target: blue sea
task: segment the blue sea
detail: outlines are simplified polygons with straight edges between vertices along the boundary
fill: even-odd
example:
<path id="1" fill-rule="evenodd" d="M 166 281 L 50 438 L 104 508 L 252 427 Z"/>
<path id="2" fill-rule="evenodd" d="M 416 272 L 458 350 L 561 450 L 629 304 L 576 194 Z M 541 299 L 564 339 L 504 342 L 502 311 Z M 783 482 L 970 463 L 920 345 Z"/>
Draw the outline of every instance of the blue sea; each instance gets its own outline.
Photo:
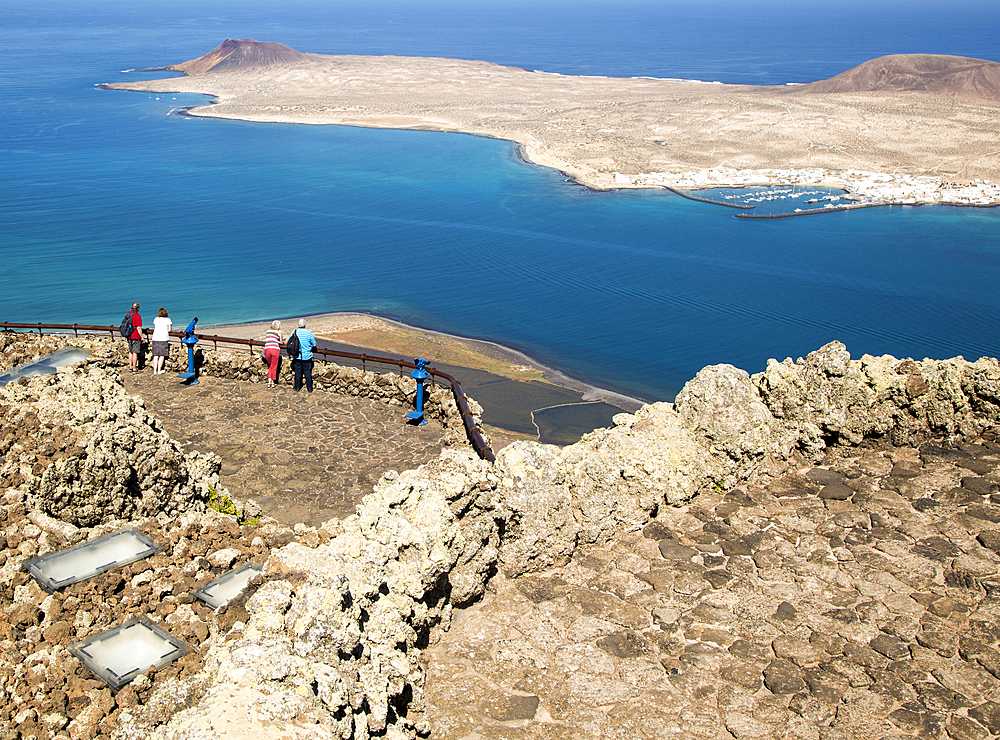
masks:
<path id="1" fill-rule="evenodd" d="M 769 358 L 799 357 L 837 338 L 855 355 L 888 353 L 901 357 L 996 356 L 1000 351 L 1000 209 L 893 207 L 770 221 L 740 221 L 727 209 L 660 192 L 589 192 L 553 171 L 523 163 L 509 142 L 463 135 L 189 119 L 177 113 L 206 98 L 99 90 L 97 83 L 165 76 L 121 72 L 199 57 L 230 37 L 280 42 L 304 52 L 458 57 L 565 74 L 672 77 L 733 83 L 778 84 L 825 79 L 882 54 L 910 52 L 951 54 L 1000 60 L 1000 16 L 993 0 L 822 3 L 767 0 L 458 2 L 287 0 L 173 0 L 169 2 L 5 0 L 0 19 L 0 320 L 116 324 L 132 301 L 168 308 L 176 323 L 216 324 L 337 311 L 366 311 L 433 329 L 511 346 L 576 378 L 647 400 L 669 399 L 703 366 L 722 362 L 759 372 Z"/>

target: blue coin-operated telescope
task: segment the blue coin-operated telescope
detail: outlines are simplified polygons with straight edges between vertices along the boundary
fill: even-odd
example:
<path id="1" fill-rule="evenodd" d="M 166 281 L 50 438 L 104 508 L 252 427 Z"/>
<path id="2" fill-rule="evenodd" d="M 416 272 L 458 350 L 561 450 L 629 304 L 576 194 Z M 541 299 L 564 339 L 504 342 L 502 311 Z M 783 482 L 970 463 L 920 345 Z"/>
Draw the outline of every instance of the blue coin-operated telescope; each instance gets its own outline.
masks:
<path id="1" fill-rule="evenodd" d="M 194 346 L 199 340 L 194 333 L 198 319 L 196 316 L 187 327 L 181 340 L 182 343 L 187 346 L 188 352 L 188 371 L 181 373 L 176 377 L 183 379 L 187 385 L 192 385 L 200 383 L 198 382 L 194 359 Z"/>
<path id="2" fill-rule="evenodd" d="M 404 416 L 408 419 L 416 421 L 416 426 L 422 426 L 427 424 L 427 420 L 424 416 L 423 407 L 423 382 L 431 375 L 424 369 L 429 362 L 427 359 L 415 358 L 416 369 L 409 376 L 415 379 L 417 384 L 416 399 L 416 406 L 415 410 L 408 413 Z"/>

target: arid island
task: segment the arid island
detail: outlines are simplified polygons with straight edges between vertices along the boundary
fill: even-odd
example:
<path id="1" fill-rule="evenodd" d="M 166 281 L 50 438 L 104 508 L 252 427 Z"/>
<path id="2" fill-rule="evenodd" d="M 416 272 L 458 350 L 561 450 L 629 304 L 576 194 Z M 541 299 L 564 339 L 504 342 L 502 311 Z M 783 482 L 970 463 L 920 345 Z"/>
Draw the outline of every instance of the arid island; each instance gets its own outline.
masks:
<path id="1" fill-rule="evenodd" d="M 960 205 L 1000 204 L 1000 62 L 949 56 L 916 54 L 879 57 L 833 78 L 802 85 L 748 86 L 665 79 L 563 76 L 478 61 L 432 58 L 304 54 L 281 44 L 230 39 L 198 59 L 158 68 L 185 74 L 180 78 L 107 84 L 105 88 L 155 92 L 194 92 L 214 96 L 214 104 L 190 110 L 188 114 L 242 120 L 465 132 L 517 142 L 526 160 L 557 169 L 590 188 L 667 187 L 686 189 L 759 184 L 809 184 L 842 187 L 867 203 L 944 203 Z"/>

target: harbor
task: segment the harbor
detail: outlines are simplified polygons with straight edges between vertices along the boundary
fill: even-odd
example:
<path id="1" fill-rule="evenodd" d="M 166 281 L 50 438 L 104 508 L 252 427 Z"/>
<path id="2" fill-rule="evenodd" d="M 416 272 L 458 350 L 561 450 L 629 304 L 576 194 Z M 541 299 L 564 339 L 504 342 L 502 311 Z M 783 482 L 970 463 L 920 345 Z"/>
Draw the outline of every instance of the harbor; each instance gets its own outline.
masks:
<path id="1" fill-rule="evenodd" d="M 879 173 L 856 170 L 796 169 L 749 169 L 715 168 L 695 171 L 646 173 L 633 176 L 614 173 L 615 188 L 660 187 L 692 198 L 690 191 L 703 191 L 721 189 L 769 188 L 770 192 L 751 198 L 742 198 L 740 202 L 756 205 L 763 202 L 802 197 L 807 194 L 823 196 L 813 201 L 804 202 L 814 204 L 826 199 L 833 203 L 829 189 L 840 189 L 843 193 L 840 197 L 855 204 L 880 205 L 914 205 L 923 204 L 986 207 L 1000 205 L 1000 183 L 985 179 L 965 180 L 935 176 Z M 736 197 L 720 196 L 720 200 L 701 199 L 730 206 Z"/>

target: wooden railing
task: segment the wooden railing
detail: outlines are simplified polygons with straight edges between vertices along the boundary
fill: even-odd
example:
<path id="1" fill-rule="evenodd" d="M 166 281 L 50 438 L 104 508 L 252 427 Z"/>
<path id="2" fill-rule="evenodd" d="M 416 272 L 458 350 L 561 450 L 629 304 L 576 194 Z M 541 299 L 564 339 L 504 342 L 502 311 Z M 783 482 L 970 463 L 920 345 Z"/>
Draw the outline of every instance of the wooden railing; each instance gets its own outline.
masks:
<path id="1" fill-rule="evenodd" d="M 462 389 L 460 381 L 448 373 L 429 366 L 426 370 L 430 375 L 432 384 L 439 380 L 449 387 L 454 397 L 471 444 L 480 456 L 491 462 L 495 461 L 495 454 L 483 436 L 470 409 L 468 398 Z M 20 323 L 3 322 L 0 326 L 5 330 L 22 330 L 37 331 L 40 337 L 46 330 L 54 334 L 67 334 L 71 331 L 75 336 L 107 333 L 113 339 L 121 339 L 118 326 L 107 326 L 72 324 Z M 415 363 L 405 360 L 319 348 L 313 349 L 313 354 L 322 356 L 323 362 L 330 362 L 332 358 L 349 360 L 367 372 L 370 365 L 396 367 L 402 378 L 404 368 L 416 369 Z M 264 342 L 260 340 L 227 337 L 195 332 L 198 339 L 203 342 L 211 342 L 216 350 L 220 343 L 246 346 L 251 353 L 255 347 L 263 348 Z M 183 331 L 172 331 L 169 335 L 180 338 L 184 336 Z M 152 331 L 147 328 L 139 328 L 148 338 Z"/>

